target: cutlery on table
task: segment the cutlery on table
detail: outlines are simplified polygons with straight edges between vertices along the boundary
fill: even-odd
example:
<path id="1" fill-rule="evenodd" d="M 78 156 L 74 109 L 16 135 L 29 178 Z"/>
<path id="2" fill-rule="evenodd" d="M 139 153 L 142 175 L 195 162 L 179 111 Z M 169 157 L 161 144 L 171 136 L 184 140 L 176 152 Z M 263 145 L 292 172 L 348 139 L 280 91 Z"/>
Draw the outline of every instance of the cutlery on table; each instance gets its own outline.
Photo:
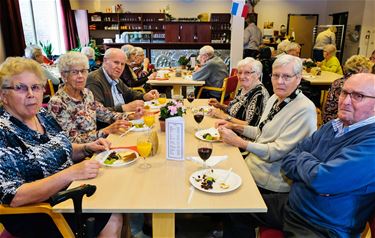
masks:
<path id="1" fill-rule="evenodd" d="M 120 135 L 120 137 L 123 137 L 124 136 L 135 129 L 135 127 L 130 127 L 129 129 Z"/>

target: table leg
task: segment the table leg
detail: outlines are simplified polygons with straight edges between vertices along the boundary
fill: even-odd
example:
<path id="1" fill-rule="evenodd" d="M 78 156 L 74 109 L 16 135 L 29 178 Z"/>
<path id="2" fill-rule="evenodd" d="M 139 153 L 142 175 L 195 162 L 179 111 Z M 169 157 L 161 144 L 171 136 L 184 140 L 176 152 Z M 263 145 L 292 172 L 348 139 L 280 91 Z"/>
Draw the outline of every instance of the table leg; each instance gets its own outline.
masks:
<path id="1" fill-rule="evenodd" d="M 153 237 L 158 238 L 162 238 L 166 237 L 171 238 L 175 237 L 175 214 L 173 213 L 153 213 L 152 217 L 153 233 Z"/>

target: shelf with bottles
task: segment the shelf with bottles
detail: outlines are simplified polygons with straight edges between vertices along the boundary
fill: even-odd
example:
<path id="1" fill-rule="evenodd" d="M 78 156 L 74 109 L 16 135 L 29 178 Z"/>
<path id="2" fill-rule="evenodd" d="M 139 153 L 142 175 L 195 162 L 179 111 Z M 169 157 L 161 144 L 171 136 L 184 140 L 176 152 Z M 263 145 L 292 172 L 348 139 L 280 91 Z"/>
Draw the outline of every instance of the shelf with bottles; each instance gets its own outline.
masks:
<path id="1" fill-rule="evenodd" d="M 141 22 L 142 20 L 142 13 L 120 13 L 119 16 L 119 21 L 122 22 Z"/>
<path id="2" fill-rule="evenodd" d="M 161 31 L 165 30 L 165 24 L 163 23 L 157 23 L 151 22 L 153 23 L 143 22 L 143 30 L 150 30 L 157 31 Z"/>
<path id="3" fill-rule="evenodd" d="M 220 22 L 229 23 L 231 20 L 231 14 L 227 13 L 212 13 L 210 19 L 210 20 L 212 23 L 215 22 Z"/>
<path id="4" fill-rule="evenodd" d="M 230 33 L 218 33 L 212 32 L 211 39 L 211 43 L 230 43 L 231 35 Z"/>
<path id="5" fill-rule="evenodd" d="M 142 30 L 142 25 L 139 23 L 121 23 L 120 25 L 120 29 L 121 31 L 125 30 L 138 31 Z"/>

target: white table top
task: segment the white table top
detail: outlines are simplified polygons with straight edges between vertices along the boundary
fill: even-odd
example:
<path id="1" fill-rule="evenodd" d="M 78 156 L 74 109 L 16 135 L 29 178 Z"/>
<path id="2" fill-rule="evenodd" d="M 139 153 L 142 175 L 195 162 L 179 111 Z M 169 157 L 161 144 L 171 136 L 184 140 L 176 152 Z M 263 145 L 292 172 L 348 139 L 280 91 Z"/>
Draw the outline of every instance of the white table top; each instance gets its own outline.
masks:
<path id="1" fill-rule="evenodd" d="M 344 76 L 336 73 L 325 71 L 321 71 L 321 75 L 319 75 L 313 76 L 312 74 L 304 72 L 302 76 L 305 80 L 308 80 L 311 84 L 312 85 L 326 86 L 330 86 L 335 80 L 343 77 Z"/>
<path id="2" fill-rule="evenodd" d="M 89 180 L 72 182 L 71 188 L 86 183 L 97 185 L 97 192 L 90 198 L 85 197 L 83 203 L 83 212 L 150 213 L 188 213 L 239 212 L 266 212 L 267 208 L 245 163 L 238 149 L 222 143 L 214 143 L 213 148 L 213 155 L 222 155 L 227 154 L 229 158 L 214 167 L 228 170 L 232 167 L 234 172 L 242 178 L 242 184 L 237 190 L 222 194 L 213 194 L 195 190 L 192 200 L 188 203 L 190 183 L 188 179 L 192 173 L 198 170 L 201 166 L 191 161 L 166 161 L 165 132 L 160 132 L 158 120 L 155 125 L 159 138 L 159 149 L 156 155 L 148 158 L 148 162 L 152 164 L 152 168 L 144 170 L 138 167 L 142 161 L 138 160 L 135 164 L 125 167 L 113 168 L 103 167 L 96 178 Z M 185 132 L 186 156 L 197 155 L 196 148 L 198 140 L 194 135 L 196 124 L 189 110 L 185 118 Z M 113 142 L 113 147 L 124 146 L 136 146 L 136 139 L 140 132 L 131 132 L 121 139 L 118 135 L 110 135 L 109 139 Z M 73 212 L 73 203 L 69 200 L 54 207 L 55 212 Z M 201 128 L 213 127 L 215 120 L 206 116 L 201 124 Z M 194 100 L 193 105 L 206 104 L 208 100 Z M 186 99 L 184 105 L 189 105 Z"/>
<path id="3" fill-rule="evenodd" d="M 198 81 L 190 79 L 189 78 L 188 80 L 189 76 L 186 75 L 186 71 L 183 71 L 183 75 L 185 73 L 185 75 L 180 76 L 182 77 L 176 77 L 174 71 L 173 71 L 169 73 L 170 77 L 169 79 L 165 80 L 148 80 L 147 83 L 154 86 L 176 86 L 174 85 L 183 86 L 201 86 L 205 84 L 205 81 Z M 191 74 L 190 76 L 191 79 Z"/>

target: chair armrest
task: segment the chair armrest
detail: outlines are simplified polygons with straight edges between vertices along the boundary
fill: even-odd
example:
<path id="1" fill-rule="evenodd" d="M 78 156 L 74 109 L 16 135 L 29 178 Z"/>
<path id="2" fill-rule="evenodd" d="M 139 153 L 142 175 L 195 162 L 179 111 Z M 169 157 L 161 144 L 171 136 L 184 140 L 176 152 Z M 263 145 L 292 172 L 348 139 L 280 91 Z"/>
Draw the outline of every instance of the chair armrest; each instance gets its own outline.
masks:
<path id="1" fill-rule="evenodd" d="M 133 87 L 130 89 L 137 91 L 141 91 L 142 93 L 146 93 L 145 89 L 142 87 Z"/>
<path id="2" fill-rule="evenodd" d="M 203 86 L 202 88 L 206 90 L 214 91 L 218 91 L 221 92 L 225 89 L 224 88 L 220 88 L 208 86 Z"/>

